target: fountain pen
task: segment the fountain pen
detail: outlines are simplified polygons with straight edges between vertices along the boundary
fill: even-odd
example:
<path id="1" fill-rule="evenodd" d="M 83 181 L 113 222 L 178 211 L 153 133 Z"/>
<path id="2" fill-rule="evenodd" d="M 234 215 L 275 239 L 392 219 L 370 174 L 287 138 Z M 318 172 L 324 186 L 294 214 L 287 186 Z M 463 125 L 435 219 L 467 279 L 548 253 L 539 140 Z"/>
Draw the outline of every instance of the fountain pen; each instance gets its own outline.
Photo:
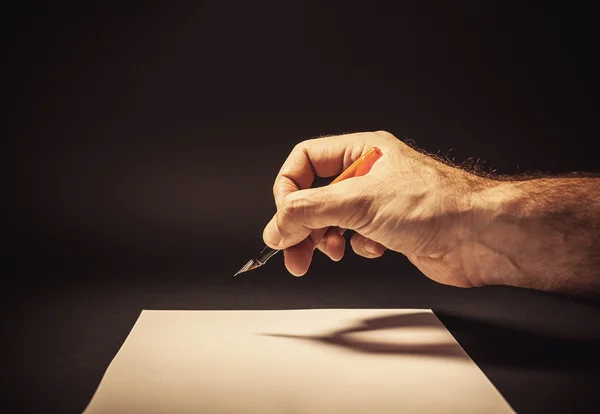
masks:
<path id="1" fill-rule="evenodd" d="M 382 155 L 381 149 L 373 147 L 359 158 L 346 169 L 335 179 L 329 184 L 331 185 L 348 178 L 362 176 L 368 173 L 373 165 Z M 272 257 L 280 251 L 266 246 L 262 250 L 251 259 L 239 270 L 234 275 L 234 276 L 257 268 L 263 265 Z"/>

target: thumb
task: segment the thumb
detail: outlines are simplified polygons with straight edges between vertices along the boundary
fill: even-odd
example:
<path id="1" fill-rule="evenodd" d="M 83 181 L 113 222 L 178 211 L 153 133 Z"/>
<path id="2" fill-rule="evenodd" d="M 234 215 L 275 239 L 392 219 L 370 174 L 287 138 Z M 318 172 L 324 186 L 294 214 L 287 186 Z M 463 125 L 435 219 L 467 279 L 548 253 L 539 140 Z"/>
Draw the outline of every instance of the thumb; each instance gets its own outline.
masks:
<path id="1" fill-rule="evenodd" d="M 368 221 L 371 199 L 368 189 L 368 177 L 355 177 L 328 186 L 296 191 L 286 195 L 277 212 L 265 228 L 263 234 L 263 239 L 269 247 L 281 250 L 296 245 L 307 237 L 313 230 L 333 226 L 337 226 L 349 229 L 355 229 Z"/>

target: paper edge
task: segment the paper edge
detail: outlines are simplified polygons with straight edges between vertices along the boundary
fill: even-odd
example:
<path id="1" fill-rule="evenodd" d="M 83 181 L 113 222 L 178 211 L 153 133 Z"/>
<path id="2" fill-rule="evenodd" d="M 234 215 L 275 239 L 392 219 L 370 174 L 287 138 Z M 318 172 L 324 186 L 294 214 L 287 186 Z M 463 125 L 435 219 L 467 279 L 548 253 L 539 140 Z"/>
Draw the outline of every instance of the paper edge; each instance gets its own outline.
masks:
<path id="1" fill-rule="evenodd" d="M 133 325 L 127 334 L 127 335 L 121 345 L 117 351 L 113 356 L 110 362 L 106 368 L 92 395 L 92 396 L 82 412 L 82 414 L 85 414 L 91 405 L 95 398 L 104 380 L 114 361 L 127 342 L 133 330 L 142 316 L 145 310 L 143 309 L 139 314 L 136 319 Z"/>

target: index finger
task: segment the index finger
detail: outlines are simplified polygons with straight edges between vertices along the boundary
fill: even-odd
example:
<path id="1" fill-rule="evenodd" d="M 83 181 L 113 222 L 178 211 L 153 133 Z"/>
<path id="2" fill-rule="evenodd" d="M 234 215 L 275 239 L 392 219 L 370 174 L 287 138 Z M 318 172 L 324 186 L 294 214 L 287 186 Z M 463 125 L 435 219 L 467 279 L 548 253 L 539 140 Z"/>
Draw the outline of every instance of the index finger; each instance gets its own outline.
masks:
<path id="1" fill-rule="evenodd" d="M 278 173 L 273 188 L 273 192 L 277 208 L 281 205 L 285 196 L 295 191 L 310 188 L 316 176 L 323 177 L 329 177 L 340 174 L 373 145 L 375 145 L 376 136 L 372 133 L 355 133 L 343 135 L 326 137 L 304 141 L 295 146 Z"/>

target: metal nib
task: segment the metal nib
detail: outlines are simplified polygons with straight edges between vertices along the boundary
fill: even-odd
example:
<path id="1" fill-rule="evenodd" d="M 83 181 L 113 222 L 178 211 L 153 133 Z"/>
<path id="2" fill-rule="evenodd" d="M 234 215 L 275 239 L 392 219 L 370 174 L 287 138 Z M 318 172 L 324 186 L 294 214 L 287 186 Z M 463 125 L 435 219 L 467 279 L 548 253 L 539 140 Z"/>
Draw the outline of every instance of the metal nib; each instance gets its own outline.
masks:
<path id="1" fill-rule="evenodd" d="M 260 263 L 255 260 L 256 259 L 252 259 L 246 263 L 243 267 L 234 274 L 234 277 L 241 273 L 242 273 L 255 269 L 260 266 Z"/>

